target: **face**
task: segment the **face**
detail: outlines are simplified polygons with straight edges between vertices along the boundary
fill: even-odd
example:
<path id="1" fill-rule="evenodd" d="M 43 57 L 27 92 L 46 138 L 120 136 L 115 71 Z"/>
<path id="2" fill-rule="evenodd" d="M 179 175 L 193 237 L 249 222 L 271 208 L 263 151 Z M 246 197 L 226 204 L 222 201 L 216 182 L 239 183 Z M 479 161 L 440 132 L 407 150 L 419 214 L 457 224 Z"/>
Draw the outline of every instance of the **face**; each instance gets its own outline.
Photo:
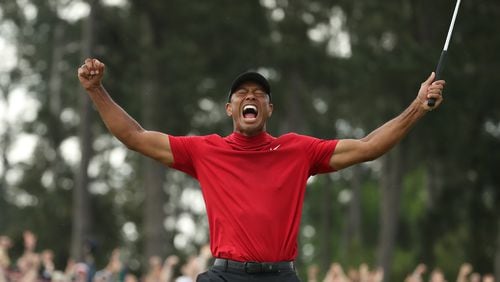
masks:
<path id="1" fill-rule="evenodd" d="M 25 231 L 23 234 L 24 240 L 24 244 L 26 249 L 32 250 L 35 248 L 37 239 L 35 235 L 30 231 Z"/>
<path id="2" fill-rule="evenodd" d="M 230 102 L 226 104 L 226 111 L 227 115 L 232 117 L 233 121 L 233 131 L 247 136 L 254 136 L 266 130 L 266 121 L 272 115 L 273 106 L 270 102 L 267 94 L 259 84 L 252 82 L 245 82 L 232 94 Z"/>

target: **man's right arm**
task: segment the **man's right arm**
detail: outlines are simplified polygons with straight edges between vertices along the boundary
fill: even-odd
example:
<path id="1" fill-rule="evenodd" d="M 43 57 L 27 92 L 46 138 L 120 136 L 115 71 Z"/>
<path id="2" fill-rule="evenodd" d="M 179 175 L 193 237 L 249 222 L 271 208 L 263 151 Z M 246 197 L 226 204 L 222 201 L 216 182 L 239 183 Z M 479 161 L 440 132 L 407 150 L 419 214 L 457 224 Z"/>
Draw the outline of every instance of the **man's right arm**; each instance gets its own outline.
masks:
<path id="1" fill-rule="evenodd" d="M 109 131 L 125 145 L 130 149 L 152 158 L 168 166 L 173 165 L 173 157 L 170 147 L 168 135 L 163 133 L 152 131 L 148 131 L 142 128 L 137 121 L 136 121 L 117 104 L 113 100 L 103 86 L 102 81 L 105 65 L 96 59 L 87 59 L 83 65 L 78 70 L 78 77 L 82 86 L 87 92 L 94 104 L 102 119 Z"/>

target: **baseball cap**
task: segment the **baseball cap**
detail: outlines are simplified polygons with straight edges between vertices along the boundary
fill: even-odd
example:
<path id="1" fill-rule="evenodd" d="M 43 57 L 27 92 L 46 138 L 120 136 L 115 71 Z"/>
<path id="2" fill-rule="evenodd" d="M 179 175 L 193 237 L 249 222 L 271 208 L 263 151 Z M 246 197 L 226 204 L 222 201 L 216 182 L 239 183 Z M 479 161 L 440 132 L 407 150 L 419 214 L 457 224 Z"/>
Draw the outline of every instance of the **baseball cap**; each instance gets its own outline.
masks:
<path id="1" fill-rule="evenodd" d="M 232 94 L 237 90 L 239 86 L 246 82 L 254 82 L 260 85 L 263 89 L 268 95 L 270 100 L 271 100 L 271 90 L 270 85 L 268 81 L 264 76 L 257 72 L 249 71 L 243 73 L 236 77 L 231 86 L 230 91 L 228 97 L 228 101 L 230 101 Z"/>

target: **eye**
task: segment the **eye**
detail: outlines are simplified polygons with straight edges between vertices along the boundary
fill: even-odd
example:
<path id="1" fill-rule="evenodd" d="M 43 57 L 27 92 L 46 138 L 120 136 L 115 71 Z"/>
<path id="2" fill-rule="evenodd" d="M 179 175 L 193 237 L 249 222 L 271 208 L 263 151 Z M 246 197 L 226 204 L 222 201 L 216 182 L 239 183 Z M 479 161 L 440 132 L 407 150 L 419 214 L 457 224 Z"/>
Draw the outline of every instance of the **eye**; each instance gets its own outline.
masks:
<path id="1" fill-rule="evenodd" d="M 235 93 L 236 94 L 241 94 L 239 95 L 244 94 L 245 94 L 249 91 L 245 90 L 247 89 L 242 88 L 238 89 Z"/>
<path id="2" fill-rule="evenodd" d="M 256 96 L 261 97 L 265 97 L 266 93 L 264 91 L 260 90 L 256 90 L 254 93 Z"/>

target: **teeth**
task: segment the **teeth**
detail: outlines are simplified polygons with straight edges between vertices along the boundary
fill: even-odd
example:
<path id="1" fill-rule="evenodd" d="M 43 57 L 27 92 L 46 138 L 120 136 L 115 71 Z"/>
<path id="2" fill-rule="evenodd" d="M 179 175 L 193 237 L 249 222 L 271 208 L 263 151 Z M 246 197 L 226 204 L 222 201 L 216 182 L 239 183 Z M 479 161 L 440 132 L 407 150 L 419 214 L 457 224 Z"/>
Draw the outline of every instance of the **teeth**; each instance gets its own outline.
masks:
<path id="1" fill-rule="evenodd" d="M 257 107 L 253 105 L 247 105 L 245 106 L 244 106 L 243 110 L 252 109 L 257 112 Z"/>

